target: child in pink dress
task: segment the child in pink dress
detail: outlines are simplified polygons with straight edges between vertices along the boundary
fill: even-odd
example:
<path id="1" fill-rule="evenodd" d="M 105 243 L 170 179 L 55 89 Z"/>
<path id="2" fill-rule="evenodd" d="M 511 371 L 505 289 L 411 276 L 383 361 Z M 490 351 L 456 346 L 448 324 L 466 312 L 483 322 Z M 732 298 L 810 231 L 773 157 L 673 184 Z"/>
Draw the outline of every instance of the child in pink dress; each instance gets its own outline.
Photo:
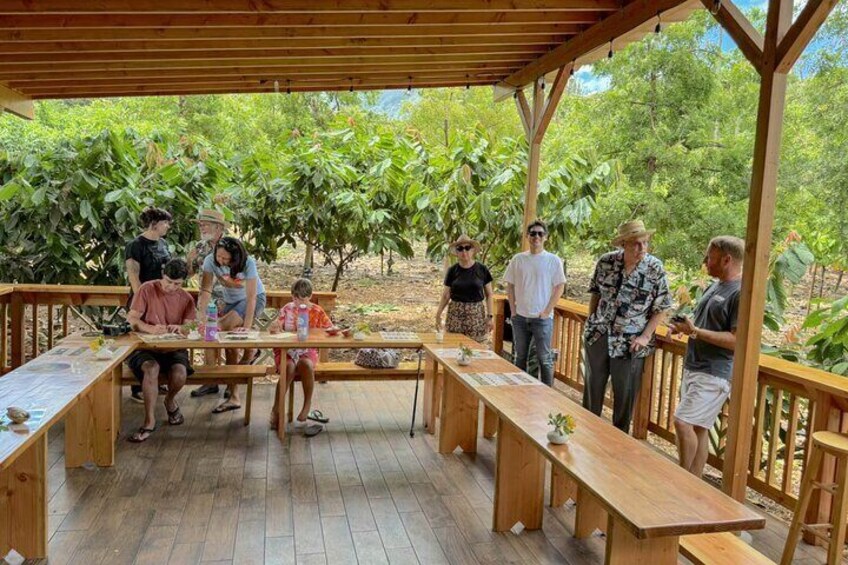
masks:
<path id="1" fill-rule="evenodd" d="M 280 385 L 288 387 L 299 377 L 303 386 L 304 404 L 294 423 L 295 429 L 303 429 L 306 436 L 311 437 L 321 432 L 327 420 L 320 412 L 311 410 L 311 405 L 314 388 L 314 379 L 315 367 L 318 362 L 318 351 L 314 348 L 286 349 L 285 367 L 283 367 L 282 350 L 278 349 L 274 350 L 277 371 L 281 378 L 278 382 L 271 414 L 271 429 L 277 429 L 279 410 L 277 403 Z M 301 305 L 305 305 L 309 310 L 309 328 L 332 328 L 333 324 L 326 312 L 318 305 L 311 302 L 312 284 L 308 279 L 301 278 L 295 281 L 291 289 L 292 301 L 281 308 L 278 319 L 271 325 L 270 332 L 275 333 L 282 331 L 296 332 L 298 313 Z M 307 420 L 314 420 L 321 423 L 311 423 Z M 285 373 L 285 384 L 282 377 Z"/>

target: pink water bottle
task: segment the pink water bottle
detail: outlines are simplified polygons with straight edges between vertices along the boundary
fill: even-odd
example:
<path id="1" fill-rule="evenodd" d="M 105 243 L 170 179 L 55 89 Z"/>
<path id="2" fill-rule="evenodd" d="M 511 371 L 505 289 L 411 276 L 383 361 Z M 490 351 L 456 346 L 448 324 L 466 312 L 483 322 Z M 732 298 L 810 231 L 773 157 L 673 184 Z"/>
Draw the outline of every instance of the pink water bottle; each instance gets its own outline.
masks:
<path id="1" fill-rule="evenodd" d="M 217 338 L 218 329 L 217 324 L 218 311 L 217 306 L 214 300 L 210 300 L 207 308 L 205 329 L 204 336 L 204 341 L 215 341 Z"/>

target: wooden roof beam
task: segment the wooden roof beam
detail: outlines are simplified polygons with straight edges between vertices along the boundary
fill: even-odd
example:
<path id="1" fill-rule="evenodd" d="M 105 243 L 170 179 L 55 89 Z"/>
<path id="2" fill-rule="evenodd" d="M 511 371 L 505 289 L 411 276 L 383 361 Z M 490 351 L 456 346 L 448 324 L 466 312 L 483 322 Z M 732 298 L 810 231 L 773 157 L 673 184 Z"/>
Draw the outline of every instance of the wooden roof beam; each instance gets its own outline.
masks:
<path id="1" fill-rule="evenodd" d="M 565 35 L 579 33 L 582 29 L 580 24 L 547 24 L 529 24 L 480 25 L 430 26 L 403 25 L 399 26 L 360 26 L 242 27 L 226 28 L 204 27 L 182 28 L 108 28 L 59 30 L 41 29 L 0 30 L 0 41 L 8 42 L 104 41 L 154 40 L 181 40 L 271 38 L 333 38 L 438 37 L 484 36 L 503 37 L 509 35 L 525 37 L 537 35 Z"/>
<path id="2" fill-rule="evenodd" d="M 34 120 L 34 110 L 32 98 L 18 91 L 0 84 L 0 109 L 7 111 L 25 119 Z"/>
<path id="3" fill-rule="evenodd" d="M 782 73 L 788 73 L 806 48 L 839 0 L 807 0 L 806 4 L 779 44 L 776 52 L 777 62 L 776 71 Z"/>
<path id="4" fill-rule="evenodd" d="M 728 33 L 739 48 L 742 53 L 759 73 L 762 69 L 762 63 L 764 40 L 762 35 L 731 0 L 721 0 L 719 10 L 716 14 L 714 10 L 715 4 L 714 0 L 701 0 L 704 5 Z"/>
<path id="5" fill-rule="evenodd" d="M 538 10 L 595 10 L 614 11 L 620 8 L 620 0 L 488 0 L 484 3 L 477 0 L 263 0 L 259 2 L 252 0 L 167 0 L 59 0 L 4 0 L 0 13 L 13 14 L 66 14 L 151 13 L 278 13 L 301 12 L 349 12 L 444 11 L 448 12 L 471 11 Z"/>
<path id="6" fill-rule="evenodd" d="M 0 29 L 20 30 L 25 29 L 43 29 L 150 28 L 211 27 L 343 26 L 376 25 L 437 25 L 441 26 L 482 24 L 489 25 L 547 23 L 593 24 L 603 18 L 608 12 L 587 10 L 573 11 L 542 11 L 512 10 L 496 12 L 372 12 L 360 13 L 350 12 L 336 13 L 206 14 L 185 13 L 165 14 L 144 14 L 30 15 L 10 15 L 0 16 Z"/>
<path id="7" fill-rule="evenodd" d="M 688 0 L 634 0 L 618 11 L 569 40 L 547 54 L 532 62 L 522 69 L 508 77 L 498 85 L 500 91 L 513 91 L 529 84 L 538 78 L 564 66 L 569 63 L 642 25 L 655 20 L 658 14 L 685 4 Z"/>

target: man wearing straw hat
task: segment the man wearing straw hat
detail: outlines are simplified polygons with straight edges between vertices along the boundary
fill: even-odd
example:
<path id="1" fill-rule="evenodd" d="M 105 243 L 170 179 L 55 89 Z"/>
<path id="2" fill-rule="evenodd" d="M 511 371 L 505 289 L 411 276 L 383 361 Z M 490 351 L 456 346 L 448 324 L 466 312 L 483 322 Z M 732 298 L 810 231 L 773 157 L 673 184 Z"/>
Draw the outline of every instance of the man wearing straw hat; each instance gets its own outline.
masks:
<path id="1" fill-rule="evenodd" d="M 562 259 L 544 249 L 544 244 L 547 239 L 547 225 L 539 219 L 529 225 L 527 231 L 530 247 L 529 251 L 516 254 L 510 261 L 504 276 L 506 282 L 512 322 L 515 365 L 523 371 L 527 371 L 527 360 L 531 337 L 535 345 L 538 363 L 540 368 L 540 381 L 549 386 L 553 386 L 554 373 L 553 369 L 554 361 L 551 353 L 551 341 L 553 334 L 553 313 L 558 300 L 562 295 L 566 281 Z"/>
<path id="2" fill-rule="evenodd" d="M 220 239 L 225 235 L 227 226 L 223 213 L 212 209 L 204 209 L 199 212 L 198 217 L 194 220 L 198 225 L 200 236 L 200 240 L 193 244 L 186 258 L 190 277 L 202 271 L 202 266 L 206 256 L 214 252 L 215 247 Z M 216 394 L 220 391 L 218 384 L 204 384 L 191 392 L 191 397 L 199 397 L 209 394 Z M 222 297 L 221 286 L 216 279 L 212 291 L 212 299 L 217 301 Z M 212 364 L 217 353 L 213 350 L 206 350 L 207 364 Z"/>
<path id="3" fill-rule="evenodd" d="M 647 253 L 649 240 L 654 231 L 646 229 L 641 219 L 620 224 L 613 245 L 621 249 L 603 255 L 598 262 L 588 290 L 591 294 L 589 313 L 584 332 L 586 370 L 583 405 L 597 415 L 601 414 L 607 383 L 611 378 L 613 391 L 613 425 L 629 434 L 633 407 L 639 392 L 645 358 L 653 352 L 655 331 L 672 305 L 666 275 L 661 260 Z"/>

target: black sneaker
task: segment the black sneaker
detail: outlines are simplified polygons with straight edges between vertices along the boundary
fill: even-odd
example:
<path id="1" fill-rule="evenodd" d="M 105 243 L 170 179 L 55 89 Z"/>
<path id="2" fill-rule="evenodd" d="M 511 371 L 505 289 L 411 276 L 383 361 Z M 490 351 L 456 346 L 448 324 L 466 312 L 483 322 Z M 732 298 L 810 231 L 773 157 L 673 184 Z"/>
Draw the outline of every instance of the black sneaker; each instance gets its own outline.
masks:
<path id="1" fill-rule="evenodd" d="M 130 400 L 131 400 L 135 402 L 143 404 L 144 402 L 143 394 L 141 390 L 133 390 L 131 393 Z"/>
<path id="2" fill-rule="evenodd" d="M 214 385 L 205 384 L 190 392 L 190 396 L 195 398 L 200 397 L 211 394 L 219 394 L 219 385 Z"/>

